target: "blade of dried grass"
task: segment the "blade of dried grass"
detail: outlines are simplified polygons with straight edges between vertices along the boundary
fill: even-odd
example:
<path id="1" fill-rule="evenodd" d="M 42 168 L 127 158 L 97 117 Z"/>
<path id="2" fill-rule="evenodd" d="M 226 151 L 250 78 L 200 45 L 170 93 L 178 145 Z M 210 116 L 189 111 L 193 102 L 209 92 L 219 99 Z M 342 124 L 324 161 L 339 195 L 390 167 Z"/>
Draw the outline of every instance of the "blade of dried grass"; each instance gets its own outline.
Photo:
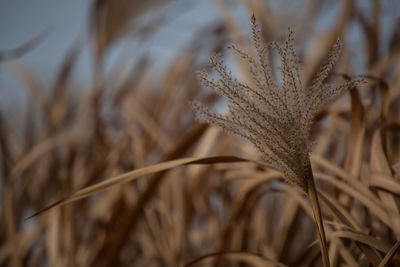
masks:
<path id="1" fill-rule="evenodd" d="M 366 127 L 365 117 L 365 113 L 364 108 L 361 101 L 360 95 L 356 87 L 352 87 L 354 88 L 350 88 L 351 103 L 350 124 L 350 131 L 349 136 L 347 140 L 347 148 L 344 165 L 344 170 L 349 173 L 351 178 L 359 178 L 363 157 L 364 139 Z M 346 203 L 345 206 L 352 206 L 352 199 L 350 199 L 348 195 L 340 194 L 339 199 L 340 203 Z M 361 212 L 359 208 L 355 207 L 353 211 L 355 214 L 355 218 Z M 347 75 L 343 75 L 346 80 L 352 79 Z"/>
<path id="2" fill-rule="evenodd" d="M 30 229 L 25 232 L 20 232 L 18 238 L 18 250 L 19 248 L 21 258 L 23 258 L 27 257 L 30 252 L 35 248 L 35 244 L 37 240 L 42 233 L 44 228 L 44 224 L 43 221 L 45 220 L 41 220 L 34 225 L 33 225 L 32 229 Z M 9 257 L 12 252 L 12 247 L 10 243 L 8 243 L 3 245 L 0 249 L 0 266 L 6 266 L 5 260 Z"/>
<path id="3" fill-rule="evenodd" d="M 350 134 L 349 134 L 347 151 L 344 166 L 345 171 L 352 175 L 355 178 L 359 176 L 362 159 L 363 147 L 364 138 L 366 125 L 365 124 L 365 119 L 364 108 L 363 108 L 358 90 L 355 88 L 350 89 L 351 101 L 351 117 Z"/>
<path id="4" fill-rule="evenodd" d="M 8 128 L 4 119 L 2 112 L 0 110 L 0 136 L 1 168 L 1 173 L 2 177 L 1 177 L 3 182 L 7 181 L 10 170 L 15 163 L 15 159 L 13 158 L 16 158 L 13 154 L 11 147 L 11 143 L 12 143 L 10 139 L 11 136 L 15 136 L 15 134 L 11 132 L 10 128 Z"/>
<path id="5" fill-rule="evenodd" d="M 243 204 L 244 199 L 248 197 L 247 195 L 251 194 L 251 192 L 255 190 L 263 184 L 267 182 L 271 181 L 275 179 L 282 178 L 281 174 L 277 172 L 273 171 L 271 172 L 265 173 L 257 175 L 253 175 L 253 177 L 254 178 L 243 181 L 238 189 L 235 194 L 232 201 L 232 210 L 234 211 L 238 211 Z M 232 215 L 231 218 L 235 217 L 237 216 Z M 234 215 L 237 212 L 233 212 Z"/>
<path id="6" fill-rule="evenodd" d="M 386 175 L 382 173 L 372 173 L 369 181 L 369 185 L 370 187 L 374 187 L 385 190 L 385 191 L 390 192 L 399 196 L 400 196 L 400 185 L 393 177 Z"/>
<path id="7" fill-rule="evenodd" d="M 133 117 L 133 120 L 140 124 L 143 128 L 162 149 L 165 152 L 170 151 L 173 147 L 171 139 L 167 134 L 146 110 L 142 107 L 138 101 L 137 102 L 133 96 L 126 103 L 126 109 L 130 110 L 129 114 Z"/>
<path id="8" fill-rule="evenodd" d="M 16 267 L 21 266 L 22 262 L 21 256 L 18 249 L 18 241 L 17 237 L 19 229 L 15 212 L 15 190 L 13 186 L 12 181 L 8 176 L 12 165 L 14 163 L 11 157 L 10 147 L 8 135 L 9 130 L 7 130 L 4 124 L 3 118 L 0 112 L 0 156 L 1 184 L 0 184 L 2 204 L 1 216 L 0 222 L 3 226 L 5 230 L 5 244 L 10 248 L 9 250 L 11 254 L 11 264 Z"/>
<path id="9" fill-rule="evenodd" d="M 310 218 L 310 219 L 315 221 L 314 212 L 313 214 L 313 209 L 310 204 L 305 197 L 303 193 L 302 195 L 299 190 L 292 185 L 286 183 L 282 183 L 283 186 L 288 193 L 288 197 L 289 196 L 294 199 Z M 312 261 L 321 254 L 321 249 L 313 249 L 314 245 L 316 246 L 317 243 L 320 244 L 319 237 L 317 240 L 301 253 L 300 252 L 300 257 L 295 261 L 297 265 L 298 264 L 301 263 L 301 266 L 310 266 Z"/>
<path id="10" fill-rule="evenodd" d="M 353 177 L 343 169 L 330 161 L 318 155 L 313 154 L 315 155 L 311 155 L 311 161 L 316 164 L 337 176 L 343 180 L 343 182 L 347 183 L 361 192 L 370 198 L 376 200 L 378 203 L 379 201 L 376 197 L 364 184 L 359 181 L 354 177 Z"/>
<path id="11" fill-rule="evenodd" d="M 380 34 L 379 36 L 380 1 L 372 1 L 371 10 L 371 14 L 364 15 L 361 10 L 357 5 L 355 1 L 347 1 L 351 3 L 350 7 L 354 17 L 358 19 L 361 25 L 367 39 L 366 42 L 368 50 L 368 63 L 369 67 L 373 66 L 375 62 L 376 62 L 378 58 L 379 44 L 379 40 Z M 372 15 L 373 19 L 373 23 L 370 23 L 368 17 Z"/>
<path id="12" fill-rule="evenodd" d="M 296 200 L 306 213 L 312 218 L 314 216 L 312 208 L 305 198 L 299 192 L 299 191 L 292 186 L 287 184 L 283 184 L 285 190 L 289 192 L 289 194 L 292 198 Z M 311 244 L 301 255 L 306 254 L 306 259 L 300 259 L 302 260 L 306 260 L 306 263 L 303 262 L 302 266 L 309 266 L 315 257 L 317 257 L 320 252 L 320 250 L 313 249 L 313 247 L 318 245 L 316 244 L 321 242 L 317 240 Z M 333 241 L 340 245 L 339 252 L 340 254 L 346 261 L 350 266 L 354 266 L 353 263 L 356 262 L 350 251 L 346 247 L 339 239 L 334 239 Z M 322 200 L 325 200 L 323 194 L 319 194 Z M 326 202 L 322 202 L 323 205 Z M 311 249 L 311 253 L 309 253 Z M 336 217 L 335 215 L 332 216 Z M 327 210 L 330 211 L 330 209 Z M 357 266 L 359 265 L 354 265 Z"/>
<path id="13" fill-rule="evenodd" d="M 19 176 L 36 161 L 42 156 L 45 155 L 55 148 L 66 143 L 72 135 L 72 132 L 65 131 L 57 135 L 48 138 L 44 140 L 35 146 L 20 159 L 14 164 L 13 168 L 10 173 L 9 178 L 11 180 L 14 182 L 18 182 L 14 179 Z"/>
<path id="14" fill-rule="evenodd" d="M 93 2 L 90 12 L 89 24 L 92 35 L 94 50 L 97 62 L 100 62 L 102 58 L 112 44 L 119 39 L 122 38 L 124 33 L 128 27 L 130 22 L 139 16 L 144 11 L 148 8 L 153 6 L 153 1 L 146 1 L 142 2 L 122 0 L 112 1 L 97 0 Z"/>
<path id="15" fill-rule="evenodd" d="M 369 208 L 376 216 L 379 219 L 390 227 L 388 220 L 390 216 L 386 212 L 386 210 L 378 205 L 379 201 L 375 203 L 374 201 L 361 194 L 352 188 L 350 188 L 343 183 L 337 180 L 334 180 L 327 176 L 319 173 L 315 173 L 315 178 L 324 180 L 333 184 L 359 201 Z M 360 247 L 368 258 L 375 264 L 379 263 L 380 260 L 375 253 L 366 248 L 363 248 L 361 243 Z M 385 216 L 383 217 L 380 216 Z"/>
<path id="16" fill-rule="evenodd" d="M 232 238 L 237 226 L 243 218 L 244 218 L 248 211 L 249 205 L 260 192 L 260 189 L 262 189 L 262 185 L 264 185 L 268 182 L 281 177 L 280 173 L 274 172 L 270 172 L 262 174 L 258 177 L 251 179 L 245 181 L 240 187 L 235 194 L 232 201 L 232 210 L 230 218 L 228 223 L 221 236 L 221 243 L 219 249 L 220 251 L 229 250 L 232 242 Z M 221 258 L 217 257 L 216 258 L 214 265 L 219 266 Z"/>
<path id="17" fill-rule="evenodd" d="M 388 114 L 390 105 L 390 95 L 389 86 L 387 82 L 383 79 L 379 79 L 378 82 L 379 87 L 380 91 L 381 99 L 381 117 L 383 122 L 385 123 L 387 119 Z"/>
<path id="18" fill-rule="evenodd" d="M 332 197 L 328 194 L 323 191 L 320 191 L 320 197 L 323 201 L 323 202 L 326 206 L 324 210 L 326 210 L 335 218 L 342 223 L 352 228 L 357 230 L 361 230 L 361 228 L 358 223 L 357 223 L 353 217 L 336 198 Z"/>
<path id="19" fill-rule="evenodd" d="M 341 238 L 336 237 L 331 234 L 328 234 L 328 238 L 330 242 L 336 244 L 340 254 L 345 261 L 350 266 L 358 267 L 359 265 L 349 249 L 347 249 L 347 248 L 340 239 Z M 318 240 L 315 240 L 314 242 L 310 244 L 306 251 L 311 250 L 311 252 L 316 251 L 318 251 L 314 248 L 317 247 Z M 308 264 L 304 266 L 308 266 L 311 264 Z M 315 254 L 310 254 L 313 255 Z"/>
<path id="20" fill-rule="evenodd" d="M 353 188 L 338 180 L 331 179 L 331 177 L 321 173 L 316 172 L 314 175 L 316 179 L 327 182 L 333 185 L 354 198 L 367 207 L 371 213 L 375 215 L 379 220 L 388 226 L 391 227 L 389 220 L 389 215 L 386 210 L 382 205 L 381 201 L 380 201 L 375 198 L 371 198 L 362 194 L 358 189 Z M 393 215 L 395 214 L 390 214 Z"/>
<path id="21" fill-rule="evenodd" d="M 13 59 L 20 57 L 38 45 L 49 35 L 50 31 L 49 29 L 43 31 L 33 38 L 27 42 L 12 50 L 8 51 L 0 51 L 0 63 L 3 61 Z"/>
<path id="22" fill-rule="evenodd" d="M 19 252 L 17 236 L 18 232 L 18 225 L 16 224 L 15 215 L 14 204 L 15 204 L 13 191 L 11 186 L 9 182 L 6 182 L 3 186 L 3 202 L 4 206 L 3 211 L 4 221 L 6 228 L 6 233 L 7 239 L 10 244 L 12 249 L 11 258 L 11 266 L 16 267 L 22 266 L 22 260 Z"/>
<path id="23" fill-rule="evenodd" d="M 319 242 L 318 238 L 314 243 L 313 241 L 313 246 L 308 246 L 310 247 L 306 249 L 304 253 L 302 253 L 300 257 L 297 259 L 293 265 L 298 266 L 305 267 L 317 265 L 315 263 L 316 258 L 320 255 L 320 249 L 317 244 L 319 243 Z"/>
<path id="24" fill-rule="evenodd" d="M 174 92 L 176 85 L 179 84 L 181 80 L 183 80 L 188 73 L 188 69 L 190 69 L 193 63 L 192 58 L 184 56 L 180 56 L 170 64 L 169 70 L 166 74 L 166 79 L 165 77 L 164 85 L 160 92 L 152 110 L 151 114 L 157 121 L 161 121 L 162 114 L 168 111 L 165 111 L 172 106 L 170 102 L 174 99 L 170 96 L 176 93 Z"/>
<path id="25" fill-rule="evenodd" d="M 385 79 L 368 74 L 364 75 L 361 76 L 364 77 L 373 81 L 377 84 L 379 88 L 380 98 L 380 117 L 382 121 L 381 124 L 384 126 L 386 126 L 389 109 L 391 100 L 390 96 L 389 85 L 385 80 Z M 382 133 L 384 145 L 385 153 L 387 148 L 385 143 L 386 137 L 386 128 L 382 128 Z"/>
<path id="26" fill-rule="evenodd" d="M 245 196 L 258 187 L 262 184 L 270 180 L 282 178 L 282 176 L 279 172 L 275 171 L 270 171 L 266 173 L 258 173 L 253 174 L 251 179 L 247 179 L 242 182 L 236 192 L 231 203 L 234 211 L 236 206 L 240 206 L 240 204 Z"/>
<path id="27" fill-rule="evenodd" d="M 341 230 L 342 231 L 337 231 L 330 234 L 329 237 L 336 237 L 340 238 L 349 239 L 353 241 L 362 243 L 371 247 L 372 248 L 382 252 L 387 253 L 390 251 L 391 247 L 388 243 L 365 234 L 364 233 L 356 232 Z M 400 259 L 400 255 L 395 255 L 394 257 L 399 260 Z"/>
<path id="28" fill-rule="evenodd" d="M 13 62 L 13 63 L 9 65 L 11 66 L 11 70 L 15 75 L 25 86 L 25 88 L 32 97 L 34 101 L 34 103 L 39 106 L 38 107 L 42 113 L 41 115 L 44 116 L 46 115 L 47 104 L 46 99 L 43 93 L 40 85 L 33 72 L 25 66 L 16 62 Z"/>
<path id="29" fill-rule="evenodd" d="M 328 212 L 335 218 L 342 223 L 355 230 L 360 231 L 362 230 L 360 226 L 353 217 L 338 200 L 321 191 L 320 196 L 326 206 L 325 207 Z M 357 245 L 362 251 L 368 259 L 374 266 L 378 266 L 380 260 L 380 256 L 372 249 L 370 247 L 358 242 L 356 242 Z"/>
<path id="30" fill-rule="evenodd" d="M 382 267 L 387 266 L 387 265 L 390 261 L 396 254 L 400 247 L 400 241 L 399 239 L 387 253 L 380 263 L 378 267 Z"/>
<path id="31" fill-rule="evenodd" d="M 281 219 L 277 223 L 279 230 L 276 231 L 272 243 L 275 249 L 274 249 L 279 256 L 278 259 L 282 258 L 287 257 L 284 249 L 287 245 L 289 237 L 290 239 L 290 234 L 293 228 L 297 228 L 296 221 L 295 219 L 297 215 L 299 210 L 299 206 L 297 202 L 292 198 L 285 198 L 282 208 L 282 214 L 279 219 Z"/>
<path id="32" fill-rule="evenodd" d="M 140 84 L 141 81 L 144 76 L 150 65 L 150 59 L 148 54 L 145 54 L 138 59 L 134 66 L 132 66 L 131 71 L 130 69 L 129 74 L 119 88 L 118 88 L 113 100 L 113 105 L 117 108 L 121 105 L 124 100 L 130 95 L 135 86 L 136 85 Z"/>
<path id="33" fill-rule="evenodd" d="M 256 162 L 254 161 L 245 159 L 233 156 L 217 156 L 213 157 L 193 158 L 185 158 L 176 160 L 168 161 L 142 168 L 138 169 L 110 178 L 98 183 L 91 186 L 86 187 L 77 191 L 71 195 L 54 203 L 30 216 L 27 219 L 34 217 L 52 208 L 63 206 L 69 203 L 77 201 L 88 197 L 94 194 L 105 190 L 113 186 L 117 185 L 121 185 L 132 181 L 140 177 L 151 174 L 167 170 L 181 166 L 191 164 L 210 164 L 221 163 L 244 162 Z"/>
<path id="34" fill-rule="evenodd" d="M 362 161 L 363 145 L 366 127 L 365 118 L 365 113 L 364 108 L 361 101 L 360 95 L 356 87 L 350 90 L 351 102 L 351 117 L 350 134 L 348 140 L 348 144 L 346 157 L 344 165 L 344 170 L 348 172 L 351 176 L 351 178 L 357 178 L 360 174 L 360 169 Z M 376 266 L 380 258 L 376 253 L 367 246 L 363 244 L 357 243 L 357 244 L 370 261 Z M 353 218 L 335 199 L 331 198 L 331 203 L 336 203 L 335 207 L 342 212 L 340 213 L 349 215 L 346 218 L 351 220 L 354 228 L 355 225 L 357 230 L 360 230 L 359 226 L 355 224 Z M 351 78 L 346 75 L 343 75 L 345 79 L 349 80 Z M 330 196 L 326 195 L 327 199 Z"/>
<path id="35" fill-rule="evenodd" d="M 61 235 L 63 231 L 61 229 L 61 216 L 59 210 L 52 210 L 47 217 L 47 229 L 48 233 L 46 234 L 44 244 L 45 242 L 45 246 L 47 253 L 47 258 L 50 265 L 54 266 L 59 264 L 64 265 L 65 263 L 65 259 L 62 254 L 61 248 L 61 244 L 62 240 Z"/>
<path id="36" fill-rule="evenodd" d="M 29 151 L 34 145 L 38 137 L 37 138 L 38 129 L 37 124 L 36 126 L 37 121 L 35 117 L 36 113 L 35 112 L 34 106 L 31 100 L 27 100 L 27 105 L 26 112 L 24 118 L 24 125 L 23 127 L 24 137 L 21 142 L 22 144 L 23 142 L 23 151 Z"/>
<path id="37" fill-rule="evenodd" d="M 145 190 L 141 193 L 138 199 L 131 209 L 131 212 L 125 213 L 123 216 L 119 218 L 120 223 L 116 232 L 110 231 L 106 236 L 104 242 L 93 260 L 92 265 L 97 266 L 109 266 L 115 262 L 130 233 L 134 230 L 144 209 L 155 193 L 163 180 L 165 172 L 159 172 L 152 177 L 147 185 Z M 207 124 L 198 124 L 182 137 L 182 138 L 174 148 L 164 158 L 164 160 L 172 160 L 184 154 L 204 133 L 208 126 Z"/>
<path id="38" fill-rule="evenodd" d="M 335 240 L 336 241 L 332 241 L 330 246 L 329 249 L 329 256 L 330 262 L 332 266 L 337 266 L 339 259 L 339 252 L 338 254 L 339 245 L 337 241 Z"/>
<path id="39" fill-rule="evenodd" d="M 284 183 L 282 183 L 282 184 L 285 189 L 289 194 L 287 195 L 295 199 L 297 202 L 302 208 L 309 216 L 311 218 L 313 218 L 313 212 L 312 208 L 309 203 L 304 196 L 304 194 L 301 194 L 299 190 L 297 189 L 292 185 Z"/>
<path id="40" fill-rule="evenodd" d="M 278 266 L 282 267 L 287 266 L 281 263 L 265 257 L 259 254 L 250 252 L 236 251 L 225 251 L 221 252 L 217 252 L 206 254 L 187 263 L 182 266 L 186 267 L 193 266 L 193 265 L 202 261 L 209 258 L 226 256 L 225 257 L 234 259 L 237 261 L 244 262 L 252 265 L 253 266 Z"/>
<path id="41" fill-rule="evenodd" d="M 64 58 L 54 84 L 51 93 L 52 94 L 47 104 L 48 108 L 48 112 L 46 114 L 48 117 L 48 121 L 52 127 L 59 128 L 60 126 L 65 125 L 65 119 L 68 112 L 67 108 L 68 108 L 67 94 L 68 92 L 68 82 L 71 76 L 73 68 L 78 56 L 80 51 L 80 47 L 78 43 L 70 48 L 67 52 Z"/>
<path id="42" fill-rule="evenodd" d="M 202 137 L 198 142 L 192 153 L 193 157 L 203 157 L 208 155 L 212 153 L 216 143 L 218 142 L 218 138 L 220 134 L 220 129 L 210 126 L 204 133 Z M 189 195 L 194 194 L 198 187 L 200 182 L 201 184 L 204 180 L 201 176 L 201 170 L 205 170 L 207 167 L 205 166 L 195 165 L 187 168 L 187 173 L 190 177 L 194 178 L 189 181 L 188 190 Z"/>
<path id="43" fill-rule="evenodd" d="M 45 224 L 45 219 L 43 220 L 38 220 L 38 222 L 30 229 L 26 232 L 20 233 L 19 242 L 19 248 L 21 252 L 21 256 L 25 258 L 30 253 L 35 249 L 35 246 L 38 239 L 42 235 L 44 230 L 45 230 L 46 225 Z"/>
<path id="44" fill-rule="evenodd" d="M 372 139 L 370 156 L 370 165 L 373 172 L 383 173 L 389 176 L 393 174 L 385 152 L 384 150 L 381 129 L 375 131 Z M 378 195 L 382 202 L 388 210 L 397 215 L 398 216 L 390 216 L 387 221 L 390 223 L 390 227 L 394 232 L 398 240 L 400 237 L 400 210 L 393 195 L 390 193 L 383 191 L 378 191 Z"/>

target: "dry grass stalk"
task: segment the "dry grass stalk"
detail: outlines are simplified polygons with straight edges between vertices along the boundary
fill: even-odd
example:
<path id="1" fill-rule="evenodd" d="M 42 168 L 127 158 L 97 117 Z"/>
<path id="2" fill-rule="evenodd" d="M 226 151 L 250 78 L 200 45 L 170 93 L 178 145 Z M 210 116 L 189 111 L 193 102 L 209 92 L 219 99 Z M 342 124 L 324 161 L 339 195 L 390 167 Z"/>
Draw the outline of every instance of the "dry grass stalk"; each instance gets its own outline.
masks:
<path id="1" fill-rule="evenodd" d="M 221 56 L 217 55 L 210 58 L 211 69 L 218 74 L 219 79 L 215 79 L 205 71 L 199 72 L 199 80 L 204 86 L 212 89 L 218 94 L 226 98 L 228 102 L 229 112 L 225 115 L 218 115 L 199 102 L 193 102 L 193 108 L 199 120 L 220 126 L 224 129 L 248 140 L 255 145 L 265 160 L 275 168 L 283 173 L 286 179 L 308 194 L 313 206 L 316 221 L 318 226 L 324 261 L 324 266 L 329 266 L 329 262 L 323 225 L 309 157 L 310 149 L 310 130 L 316 113 L 325 105 L 348 88 L 354 87 L 360 83 L 362 79 L 354 79 L 346 82 L 334 88 L 326 82 L 329 74 L 337 60 L 341 49 L 341 43 L 337 41 L 327 56 L 326 61 L 320 68 L 310 86 L 304 86 L 300 77 L 300 65 L 293 46 L 294 32 L 289 29 L 285 43 L 281 45 L 275 42 L 266 46 L 263 42 L 259 28 L 253 15 L 252 20 L 252 36 L 256 53 L 255 57 L 235 46 L 230 48 L 245 60 L 249 66 L 252 79 L 252 85 L 246 84 L 232 77 Z M 270 49 L 275 49 L 281 58 L 281 69 L 282 83 L 278 84 L 274 77 L 269 59 Z"/>
<path id="2" fill-rule="evenodd" d="M 267 170 L 258 163 L 237 163 L 213 164 L 229 161 L 227 157 L 213 155 L 235 155 L 244 159 L 257 157 L 257 152 L 250 142 L 241 142 L 232 134 L 221 135 L 218 128 L 209 129 L 207 124 L 195 124 L 187 103 L 195 98 L 212 108 L 219 98 L 199 88 L 194 72 L 207 64 L 204 59 L 225 47 L 229 36 L 241 50 L 247 41 L 232 1 L 216 1 L 224 6 L 219 9 L 221 21 L 207 25 L 173 61 L 156 73 L 152 67 L 159 64 L 147 51 L 130 68 L 128 78 L 122 80 L 121 70 L 127 70 L 127 64 L 116 63 L 109 71 L 106 67 L 88 88 L 103 88 L 86 94 L 83 87 L 73 88 L 77 64 L 82 58 L 82 47 L 70 48 L 52 83 L 45 83 L 37 71 L 22 62 L 9 62 L 35 43 L 3 54 L 2 71 L 7 71 L 8 65 L 27 90 L 29 108 L 19 116 L 20 106 L 9 108 L 2 106 L 0 114 L 0 162 L 2 206 L 0 220 L 0 265 L 47 266 L 182 266 L 192 263 L 199 266 L 239 266 L 321 266 L 319 240 L 315 238 L 314 213 L 309 201 L 294 182 L 281 184 L 282 172 Z M 316 140 L 312 155 L 313 176 L 318 182 L 318 194 L 324 214 L 331 266 L 400 266 L 399 248 L 400 194 L 400 83 L 397 14 L 390 15 L 387 1 L 375 1 L 369 9 L 354 1 L 330 2 L 314 0 L 304 7 L 310 11 L 301 22 L 286 16 L 292 7 L 285 0 L 263 8 L 264 1 L 235 1 L 250 12 L 268 20 L 259 20 L 265 40 L 274 40 L 285 25 L 296 25 L 296 46 L 301 47 L 301 83 L 308 86 L 339 35 L 346 45 L 337 68 L 340 73 L 365 73 L 370 85 L 352 90 L 347 102 L 341 101 L 317 113 L 310 138 Z M 94 1 L 90 23 L 94 53 L 99 63 L 115 48 L 112 44 L 125 37 L 132 22 L 158 5 L 156 0 L 141 8 L 134 3 L 121 13 L 111 0 Z M 235 67 L 248 86 L 257 89 L 248 68 L 250 58 L 237 49 L 236 54 L 245 58 L 235 57 Z M 318 18 L 326 15 L 328 5 L 338 7 L 337 20 L 321 32 L 318 26 Z M 66 195 L 68 204 L 26 221 L 25 217 Z M 387 25 L 393 25 L 392 36 L 380 34 Z M 174 29 L 180 33 L 194 22 L 190 21 Z M 355 26 L 365 39 L 352 39 Z M 271 44 L 268 49 L 279 52 L 278 44 Z M 201 166 L 173 164 L 176 162 L 192 164 L 202 162 Z M 279 13 L 277 6 L 284 8 L 285 13 Z M 175 10 L 172 0 L 168 10 Z M 190 156 L 200 160 L 190 162 Z M 379 15 L 386 16 L 380 23 Z M 279 48 L 285 52 L 285 43 Z"/>

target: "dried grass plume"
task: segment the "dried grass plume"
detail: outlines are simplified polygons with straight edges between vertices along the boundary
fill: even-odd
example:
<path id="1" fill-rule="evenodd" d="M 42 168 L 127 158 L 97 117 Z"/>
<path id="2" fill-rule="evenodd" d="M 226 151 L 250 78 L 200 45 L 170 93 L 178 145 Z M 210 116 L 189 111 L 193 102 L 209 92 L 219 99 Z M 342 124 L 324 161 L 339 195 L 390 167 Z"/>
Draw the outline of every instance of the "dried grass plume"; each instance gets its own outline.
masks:
<path id="1" fill-rule="evenodd" d="M 212 56 L 210 60 L 211 69 L 218 75 L 217 79 L 204 70 L 198 73 L 198 78 L 202 85 L 211 89 L 228 101 L 229 112 L 225 115 L 217 114 L 204 105 L 198 102 L 191 103 L 197 118 L 201 121 L 220 126 L 225 130 L 245 138 L 255 145 L 267 162 L 283 173 L 286 179 L 306 192 L 312 176 L 309 158 L 310 146 L 309 138 L 310 130 L 315 114 L 326 104 L 345 90 L 360 83 L 361 79 L 351 80 L 333 88 L 327 81 L 328 76 L 339 56 L 342 46 L 339 40 L 332 47 L 324 63 L 316 74 L 310 86 L 302 84 L 299 61 L 293 48 L 294 32 L 289 29 L 287 34 L 286 41 L 282 44 L 275 43 L 265 44 L 262 39 L 260 29 L 253 16 L 252 23 L 252 35 L 255 51 L 255 57 L 235 46 L 228 47 L 236 53 L 248 64 L 252 82 L 248 84 L 233 78 L 220 55 Z M 281 61 L 280 71 L 282 80 L 279 84 L 274 77 L 270 62 L 270 50 L 274 50 L 279 54 Z"/>

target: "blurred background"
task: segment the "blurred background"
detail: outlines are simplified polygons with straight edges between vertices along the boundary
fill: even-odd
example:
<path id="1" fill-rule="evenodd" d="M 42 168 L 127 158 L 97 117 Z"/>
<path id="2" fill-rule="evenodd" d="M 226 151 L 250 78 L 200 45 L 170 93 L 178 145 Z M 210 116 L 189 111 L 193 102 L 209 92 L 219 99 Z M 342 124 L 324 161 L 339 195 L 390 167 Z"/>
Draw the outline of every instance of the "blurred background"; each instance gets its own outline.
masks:
<path id="1" fill-rule="evenodd" d="M 219 129 L 195 122 L 189 103 L 195 99 L 221 110 L 224 103 L 207 88 L 200 88 L 195 72 L 208 67 L 209 56 L 221 52 L 235 76 L 246 80 L 247 66 L 225 49 L 233 43 L 251 52 L 251 15 L 256 15 L 265 42 L 284 40 L 288 27 L 295 30 L 295 47 L 300 59 L 305 85 L 311 80 L 337 37 L 346 45 L 331 79 L 333 84 L 350 76 L 363 75 L 369 82 L 361 88 L 354 88 L 317 116 L 313 133 L 316 142 L 313 160 L 317 181 L 325 198 L 331 261 L 333 266 L 378 266 L 400 239 L 399 187 L 400 43 L 400 2 L 395 0 L 302 0 L 298 1 L 280 0 L 152 0 L 144 1 L 114 0 L 54 1 L 0 0 L 0 169 L 1 173 L 0 266 L 181 266 L 197 259 L 195 266 L 320 266 L 321 262 L 314 223 L 307 199 L 292 186 L 283 183 L 280 174 L 249 163 L 233 163 L 187 166 L 148 175 L 123 186 L 116 186 L 60 208 L 52 209 L 28 220 L 23 220 L 35 212 L 80 189 L 120 174 L 164 161 L 191 156 L 234 155 L 252 159 L 260 159 L 251 145 Z M 393 265 L 400 264 L 394 253 L 390 259 Z"/>

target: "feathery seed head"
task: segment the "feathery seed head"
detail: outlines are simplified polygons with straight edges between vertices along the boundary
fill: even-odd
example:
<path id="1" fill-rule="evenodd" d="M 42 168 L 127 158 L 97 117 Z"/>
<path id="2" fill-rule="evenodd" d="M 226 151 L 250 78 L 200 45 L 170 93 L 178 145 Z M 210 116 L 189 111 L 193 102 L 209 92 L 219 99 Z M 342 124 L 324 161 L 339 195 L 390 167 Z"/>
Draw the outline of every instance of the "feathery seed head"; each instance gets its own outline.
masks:
<path id="1" fill-rule="evenodd" d="M 252 82 L 250 85 L 233 78 L 223 61 L 222 56 L 218 54 L 211 57 L 210 62 L 211 67 L 218 75 L 218 79 L 214 79 L 208 72 L 202 70 L 198 74 L 198 79 L 203 86 L 210 88 L 228 101 L 229 112 L 225 115 L 216 114 L 201 103 L 197 102 L 191 103 L 197 118 L 201 121 L 217 125 L 224 129 L 248 140 L 255 145 L 265 160 L 275 168 L 281 171 L 287 180 L 307 192 L 309 181 L 312 177 L 309 156 L 310 149 L 309 134 L 313 119 L 321 107 L 348 88 L 356 85 L 361 82 L 361 79 L 350 80 L 334 88 L 329 87 L 326 82 L 328 76 L 339 56 L 341 44 L 338 40 L 332 48 L 327 57 L 325 62 L 317 73 L 310 86 L 303 85 L 300 76 L 300 65 L 293 46 L 294 32 L 289 29 L 286 40 L 283 44 L 274 43 L 267 45 L 263 42 L 260 29 L 253 16 L 252 21 L 252 35 L 255 51 L 255 57 L 233 45 L 228 47 L 248 64 Z M 281 76 L 282 80 L 279 85 L 272 73 L 269 55 L 271 49 L 276 50 L 281 59 Z"/>

